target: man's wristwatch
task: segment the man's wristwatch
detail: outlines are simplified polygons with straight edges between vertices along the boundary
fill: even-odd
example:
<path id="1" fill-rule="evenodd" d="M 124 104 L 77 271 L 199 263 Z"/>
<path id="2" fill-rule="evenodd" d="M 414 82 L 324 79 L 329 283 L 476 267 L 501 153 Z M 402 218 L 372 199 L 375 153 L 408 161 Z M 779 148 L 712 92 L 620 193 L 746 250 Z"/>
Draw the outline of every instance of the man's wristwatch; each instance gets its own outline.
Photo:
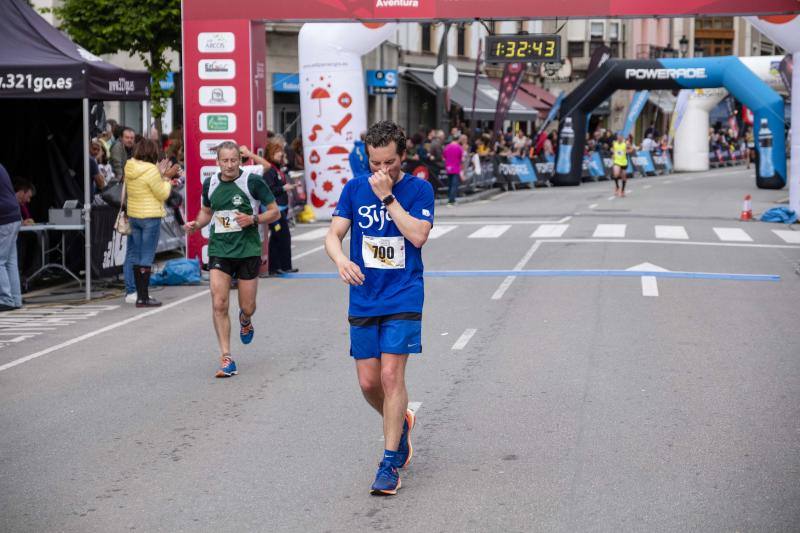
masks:
<path id="1" fill-rule="evenodd" d="M 392 194 L 388 195 L 382 199 L 382 202 L 384 206 L 388 206 L 395 201 L 395 196 Z"/>
<path id="2" fill-rule="evenodd" d="M 252 218 L 254 226 L 259 224 L 258 215 L 254 214 Z"/>

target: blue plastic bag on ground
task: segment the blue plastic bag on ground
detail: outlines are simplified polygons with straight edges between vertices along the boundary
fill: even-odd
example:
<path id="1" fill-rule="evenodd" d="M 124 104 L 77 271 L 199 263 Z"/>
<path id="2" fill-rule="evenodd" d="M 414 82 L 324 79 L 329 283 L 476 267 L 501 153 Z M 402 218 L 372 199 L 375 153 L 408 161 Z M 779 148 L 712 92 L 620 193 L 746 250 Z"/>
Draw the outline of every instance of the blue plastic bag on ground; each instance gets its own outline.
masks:
<path id="1" fill-rule="evenodd" d="M 153 274 L 150 279 L 150 285 L 155 286 L 168 285 L 172 286 L 177 285 L 184 285 L 199 284 L 201 281 L 201 271 L 200 264 L 198 259 L 187 259 L 175 259 L 167 261 L 162 270 Z"/>
<path id="2" fill-rule="evenodd" d="M 796 212 L 785 206 L 781 206 L 770 209 L 764 213 L 762 215 L 760 220 L 766 222 L 772 222 L 790 224 L 797 222 L 798 218 Z"/>

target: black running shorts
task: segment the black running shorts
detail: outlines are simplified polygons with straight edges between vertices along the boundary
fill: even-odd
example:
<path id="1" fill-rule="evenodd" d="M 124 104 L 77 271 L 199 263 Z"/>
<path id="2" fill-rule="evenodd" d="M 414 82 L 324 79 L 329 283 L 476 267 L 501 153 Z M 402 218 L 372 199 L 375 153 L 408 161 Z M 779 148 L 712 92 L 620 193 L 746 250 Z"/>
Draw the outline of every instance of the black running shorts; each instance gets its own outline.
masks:
<path id="1" fill-rule="evenodd" d="M 226 273 L 233 278 L 241 280 L 251 280 L 257 278 L 261 263 L 261 259 L 258 255 L 257 257 L 235 258 L 209 257 L 208 266 L 209 270 L 216 269 Z"/>

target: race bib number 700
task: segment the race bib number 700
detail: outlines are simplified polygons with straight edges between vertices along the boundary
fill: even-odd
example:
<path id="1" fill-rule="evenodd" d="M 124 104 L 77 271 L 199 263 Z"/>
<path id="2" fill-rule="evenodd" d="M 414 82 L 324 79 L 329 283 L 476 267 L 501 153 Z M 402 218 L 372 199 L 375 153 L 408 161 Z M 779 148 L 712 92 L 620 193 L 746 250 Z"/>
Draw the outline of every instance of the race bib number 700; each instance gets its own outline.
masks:
<path id="1" fill-rule="evenodd" d="M 366 268 L 391 269 L 401 269 L 405 268 L 405 240 L 403 236 L 393 237 L 373 237 L 364 235 L 362 238 L 362 257 Z"/>

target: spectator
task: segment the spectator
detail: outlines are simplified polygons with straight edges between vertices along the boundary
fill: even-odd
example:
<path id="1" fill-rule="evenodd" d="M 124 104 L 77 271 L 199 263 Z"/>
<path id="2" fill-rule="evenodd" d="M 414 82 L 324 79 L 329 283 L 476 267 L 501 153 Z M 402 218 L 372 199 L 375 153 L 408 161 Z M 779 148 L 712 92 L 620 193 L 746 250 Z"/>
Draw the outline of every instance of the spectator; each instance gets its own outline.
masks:
<path id="1" fill-rule="evenodd" d="M 287 153 L 289 169 L 295 171 L 304 171 L 305 166 L 304 161 L 302 138 L 298 136 L 291 143 Z"/>
<path id="2" fill-rule="evenodd" d="M 291 246 L 291 238 L 288 217 L 289 201 L 288 192 L 294 189 L 295 185 L 288 183 L 283 168 L 284 151 L 282 145 L 275 143 L 267 144 L 266 153 L 266 159 L 272 164 L 263 176 L 276 201 L 281 217 L 276 221 L 270 224 L 269 253 L 269 268 L 268 272 L 270 276 L 296 272 L 299 270 L 292 267 Z"/>
<path id="3" fill-rule="evenodd" d="M 26 278 L 41 265 L 41 259 L 37 257 L 39 248 L 38 240 L 34 233 L 26 232 L 20 232 L 18 236 L 16 245 L 17 251 L 17 259 L 19 271 L 22 278 Z M 35 224 L 33 216 L 30 210 L 30 202 L 36 192 L 35 188 L 31 181 L 24 178 L 15 177 L 13 180 L 14 189 L 22 219 L 22 225 L 27 226 Z"/>
<path id="4" fill-rule="evenodd" d="M 111 147 L 111 156 L 110 160 L 115 178 L 118 180 L 124 179 L 124 171 L 127 161 L 132 155 L 136 135 L 133 129 L 123 126 L 120 132 L 120 136 L 115 144 Z"/>
<path id="5" fill-rule="evenodd" d="M 359 140 L 354 141 L 354 146 L 349 156 L 349 161 L 352 173 L 354 178 L 359 176 L 371 174 L 366 151 L 364 140 L 366 132 L 362 132 Z"/>
<path id="6" fill-rule="evenodd" d="M 90 177 L 92 180 L 92 195 L 104 189 L 108 181 L 106 175 L 100 167 L 100 162 L 105 160 L 105 154 L 101 142 L 97 140 L 92 140 L 90 147 L 89 168 L 90 166 Z M 113 171 L 109 165 L 103 165 L 105 169 L 113 175 Z"/>
<path id="7" fill-rule="evenodd" d="M 132 270 L 136 294 L 136 307 L 160 307 L 160 302 L 149 296 L 149 279 L 159 237 L 161 220 L 166 214 L 164 203 L 169 196 L 171 190 L 170 179 L 176 175 L 179 169 L 174 165 L 168 169 L 169 162 L 165 160 L 159 163 L 160 148 L 158 142 L 150 139 L 142 139 L 134 148 L 130 159 L 125 164 L 125 180 L 127 191 L 127 202 L 126 211 L 130 221 L 131 233 L 128 237 L 125 265 Z"/>
<path id="8" fill-rule="evenodd" d="M 647 133 L 644 140 L 642 142 L 642 148 L 644 151 L 651 152 L 655 151 L 656 143 L 653 137 L 653 133 Z"/>
<path id="9" fill-rule="evenodd" d="M 18 199 L 14 191 L 10 177 L 4 167 L 0 163 L 0 311 L 5 311 L 22 307 L 22 300 L 17 257 L 17 248 L 16 244 L 18 232 L 22 222 Z"/>
<path id="10" fill-rule="evenodd" d="M 455 205 L 459 184 L 462 178 L 462 160 L 464 155 L 464 151 L 458 139 L 454 139 L 443 149 L 443 156 L 445 164 L 445 168 L 448 176 L 448 201 L 447 205 L 451 206 Z"/>
<path id="11" fill-rule="evenodd" d="M 542 151 L 545 161 L 550 162 L 555 162 L 555 147 L 557 140 L 557 131 L 552 131 L 547 137 L 544 142 L 543 146 Z"/>
<path id="12" fill-rule="evenodd" d="M 22 220 L 22 225 L 33 225 L 35 223 L 30 210 L 30 202 L 36 192 L 35 187 L 30 181 L 24 178 L 15 178 L 13 181 L 15 195 L 18 201 L 18 205 Z"/>
<path id="13" fill-rule="evenodd" d="M 513 150 L 516 155 L 523 156 L 525 152 L 525 147 L 528 143 L 528 139 L 522 129 L 519 129 L 514 137 L 512 142 Z"/>

